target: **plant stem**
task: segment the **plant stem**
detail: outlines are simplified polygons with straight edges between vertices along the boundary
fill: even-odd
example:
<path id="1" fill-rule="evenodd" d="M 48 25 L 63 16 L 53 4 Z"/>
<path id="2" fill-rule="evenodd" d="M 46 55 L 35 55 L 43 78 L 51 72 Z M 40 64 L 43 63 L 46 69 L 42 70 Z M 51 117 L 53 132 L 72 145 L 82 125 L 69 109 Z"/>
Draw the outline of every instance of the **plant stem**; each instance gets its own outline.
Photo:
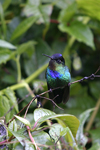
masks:
<path id="1" fill-rule="evenodd" d="M 22 82 L 19 83 L 8 87 L 12 90 L 16 90 L 20 88 L 25 87 L 24 83 Z"/>
<path id="2" fill-rule="evenodd" d="M 44 65 L 40 68 L 27 78 L 25 80 L 26 83 L 29 83 L 34 79 L 42 72 L 47 68 L 47 64 Z"/>
<path id="3" fill-rule="evenodd" d="M 35 146 L 36 150 L 40 150 L 40 149 L 37 145 L 33 137 L 32 136 L 31 131 L 30 133 L 30 128 L 27 126 L 26 125 L 28 133 L 31 141 L 34 146 Z"/>
<path id="4" fill-rule="evenodd" d="M 33 81 L 32 80 L 33 80 L 41 73 L 47 68 L 47 64 L 43 65 L 41 68 L 38 69 L 37 71 L 34 72 L 33 74 L 26 78 L 25 81 L 23 79 L 22 82 L 19 83 L 18 84 L 16 84 L 9 87 L 11 90 L 16 90 L 20 88 L 25 87 L 25 83 L 27 83 L 27 84 Z M 24 82 L 23 81 L 24 81 Z M 1 92 L 1 91 L 0 92 Z"/>
<path id="5" fill-rule="evenodd" d="M 21 80 L 21 68 L 19 60 L 20 60 L 20 55 L 17 55 L 17 58 L 15 60 L 17 65 L 18 77 L 17 82 L 19 83 Z"/>
<path id="6" fill-rule="evenodd" d="M 76 39 L 74 39 L 76 38 L 72 36 L 69 40 L 67 45 L 64 50 L 63 55 L 65 59 L 67 56 L 68 53 L 69 55 L 69 51 Z"/>

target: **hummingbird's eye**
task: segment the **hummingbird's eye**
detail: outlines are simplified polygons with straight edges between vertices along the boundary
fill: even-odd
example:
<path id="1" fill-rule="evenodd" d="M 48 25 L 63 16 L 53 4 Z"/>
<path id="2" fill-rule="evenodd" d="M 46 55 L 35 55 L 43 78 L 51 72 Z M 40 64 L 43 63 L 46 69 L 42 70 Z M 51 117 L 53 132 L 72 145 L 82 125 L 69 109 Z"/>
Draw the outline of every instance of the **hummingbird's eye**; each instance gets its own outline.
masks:
<path id="1" fill-rule="evenodd" d="M 57 59 L 56 61 L 59 65 L 62 61 L 60 59 Z"/>

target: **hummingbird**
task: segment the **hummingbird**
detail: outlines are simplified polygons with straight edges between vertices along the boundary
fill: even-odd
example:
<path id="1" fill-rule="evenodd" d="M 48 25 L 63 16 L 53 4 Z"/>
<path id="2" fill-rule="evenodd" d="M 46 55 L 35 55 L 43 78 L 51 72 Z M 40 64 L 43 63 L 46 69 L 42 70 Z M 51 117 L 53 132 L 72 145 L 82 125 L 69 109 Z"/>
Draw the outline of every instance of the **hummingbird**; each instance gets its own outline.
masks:
<path id="1" fill-rule="evenodd" d="M 48 90 L 59 87 L 59 88 L 52 91 L 52 89 L 50 93 L 49 91 L 49 95 L 50 99 L 54 99 L 54 102 L 58 104 L 60 104 L 62 101 L 64 104 L 68 101 L 69 97 L 70 88 L 69 84 L 71 80 L 71 75 L 68 68 L 65 64 L 65 60 L 62 55 L 63 54 L 57 53 L 55 54 L 51 55 L 53 56 L 49 56 L 45 54 L 43 54 L 43 55 L 50 58 L 49 64 L 46 70 L 46 74 L 45 75 L 47 82 Z"/>

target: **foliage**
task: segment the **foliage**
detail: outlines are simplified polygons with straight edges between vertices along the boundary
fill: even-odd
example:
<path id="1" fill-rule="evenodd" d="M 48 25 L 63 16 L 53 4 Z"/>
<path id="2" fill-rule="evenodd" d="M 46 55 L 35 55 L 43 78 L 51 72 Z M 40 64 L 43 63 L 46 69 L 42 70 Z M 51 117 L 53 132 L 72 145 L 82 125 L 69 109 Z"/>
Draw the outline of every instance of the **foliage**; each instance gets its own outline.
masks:
<path id="1" fill-rule="evenodd" d="M 0 3 L 0 82 L 0 134 L 0 148 L 5 149 L 8 147 L 11 149 L 29 149 L 68 149 L 72 148 L 76 150 L 81 149 L 99 149 L 100 145 L 100 119 L 99 115 L 100 97 L 99 91 L 100 87 L 100 79 L 96 78 L 92 81 L 86 81 L 79 83 L 72 84 L 70 90 L 70 99 L 66 105 L 60 104 L 64 111 L 58 107 L 54 108 L 56 113 L 53 112 L 51 103 L 42 96 L 42 102 L 43 108 L 36 108 L 36 100 L 32 97 L 45 91 L 44 96 L 47 97 L 47 87 L 45 79 L 45 72 L 49 59 L 41 55 L 46 54 L 51 55 L 55 53 L 62 53 L 65 59 L 66 64 L 71 70 L 72 81 L 78 80 L 95 72 L 100 65 L 100 43 L 99 45 L 100 37 L 100 8 L 99 10 L 100 0 L 48 0 L 1 0 Z M 26 106 L 27 111 L 18 112 Z M 27 104 L 33 99 L 32 104 Z M 89 118 L 91 112 L 94 114 Z M 23 128 L 21 124 L 25 124 Z M 92 109 L 96 107 L 98 109 Z M 20 98 L 22 102 L 19 101 Z M 1 130 L 4 129 L 4 132 Z"/>

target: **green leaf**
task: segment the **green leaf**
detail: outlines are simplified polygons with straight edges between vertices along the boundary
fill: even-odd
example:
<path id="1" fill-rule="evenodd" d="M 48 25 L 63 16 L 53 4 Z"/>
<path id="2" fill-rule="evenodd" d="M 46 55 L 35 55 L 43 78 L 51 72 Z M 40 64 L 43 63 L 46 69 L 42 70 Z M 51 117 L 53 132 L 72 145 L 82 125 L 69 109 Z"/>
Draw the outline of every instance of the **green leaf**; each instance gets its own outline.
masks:
<path id="1" fill-rule="evenodd" d="M 49 17 L 50 19 L 49 15 L 50 16 L 52 12 L 52 6 L 50 5 L 44 5 L 40 7 L 40 11 L 42 15 L 42 16 L 39 20 L 40 23 L 43 23 L 41 22 L 48 24 L 49 24 L 50 20 Z"/>
<path id="2" fill-rule="evenodd" d="M 77 6 L 75 1 L 74 3 L 73 3 L 66 8 L 64 10 L 63 8 L 61 12 L 60 10 L 60 13 L 58 19 L 60 23 L 67 23 L 73 16 L 76 12 L 77 10 Z"/>
<path id="3" fill-rule="evenodd" d="M 6 25 L 5 20 L 4 11 L 0 2 L 0 18 L 2 25 L 1 26 L 2 34 L 0 36 L 4 39 L 6 35 Z"/>
<path id="4" fill-rule="evenodd" d="M 50 3 L 56 6 L 61 9 L 64 9 L 70 5 L 75 1 L 73 0 L 42 0 L 43 3 Z"/>
<path id="5" fill-rule="evenodd" d="M 14 91 L 9 88 L 5 88 L 7 89 L 3 90 L 3 93 L 6 95 L 10 102 L 10 106 L 12 107 L 13 105 L 15 109 L 18 114 L 18 106 L 17 102 Z"/>
<path id="6" fill-rule="evenodd" d="M 76 0 L 76 1 L 81 12 L 82 12 L 87 15 L 88 15 L 93 18 L 96 19 L 100 20 L 100 6 L 99 8 L 100 4 L 100 0 L 95 0 L 97 1 L 93 0 L 87 0 L 89 1 L 85 0 Z"/>
<path id="7" fill-rule="evenodd" d="M 6 10 L 10 4 L 11 2 L 11 0 L 4 0 L 3 7 L 4 10 Z"/>
<path id="8" fill-rule="evenodd" d="M 5 63 L 9 60 L 12 53 L 10 50 L 4 49 L 6 50 L 0 50 L 0 64 Z"/>
<path id="9" fill-rule="evenodd" d="M 28 2 L 28 3 L 24 9 L 24 14 L 27 16 L 34 15 L 35 17 L 39 16 L 38 23 L 49 23 L 49 16 L 51 15 L 52 11 L 52 5 L 45 4 L 41 5 L 42 4 L 37 4 L 33 2 L 32 3 Z"/>
<path id="10" fill-rule="evenodd" d="M 15 84 L 16 83 L 16 79 L 15 79 L 14 75 L 10 74 L 6 74 L 2 77 L 2 81 L 5 83 L 11 84 Z"/>
<path id="11" fill-rule="evenodd" d="M 18 26 L 20 23 L 21 22 L 20 17 L 14 17 L 7 26 L 7 30 L 6 37 L 7 41 L 10 41 L 12 35 L 14 31 Z M 18 44 L 19 39 L 20 41 L 20 38 L 16 40 L 18 42 L 15 42 L 17 46 Z"/>
<path id="12" fill-rule="evenodd" d="M 10 49 L 16 49 L 16 47 L 10 43 L 6 41 L 2 40 L 0 40 L 0 47 L 2 47 Z"/>
<path id="13" fill-rule="evenodd" d="M 4 116 L 6 114 L 6 122 L 8 122 L 10 118 L 10 113 L 7 113 L 8 110 L 10 109 L 10 104 L 9 104 L 9 101 L 8 98 L 5 96 L 0 95 L 0 117 Z M 7 113 L 7 114 L 6 113 Z"/>
<path id="14" fill-rule="evenodd" d="M 41 145 L 46 145 L 48 141 L 49 143 L 50 141 L 50 137 L 47 133 L 43 131 L 40 131 L 35 135 L 33 137 L 36 143 L 43 144 Z M 38 147 L 42 150 L 47 150 L 47 148 L 40 146 Z"/>
<path id="15" fill-rule="evenodd" d="M 79 21 L 74 21 L 70 22 L 70 25 L 66 26 L 68 25 L 64 24 L 61 23 L 58 27 L 62 32 L 66 32 L 72 36 L 76 38 L 76 40 L 80 41 L 78 42 L 83 42 L 87 45 L 93 48 L 94 49 L 95 48 L 93 40 L 93 35 L 89 27 L 81 22 Z"/>
<path id="16" fill-rule="evenodd" d="M 18 120 L 27 126 L 31 127 L 31 125 L 29 121 L 28 120 L 18 116 L 14 115 Z"/>
<path id="17" fill-rule="evenodd" d="M 30 114 L 29 112 L 26 116 L 26 119 L 30 122 L 31 126 L 34 126 L 35 122 L 33 117 L 33 113 Z"/>
<path id="18" fill-rule="evenodd" d="M 100 127 L 94 130 L 91 130 L 88 132 L 92 135 L 93 143 L 99 143 L 100 145 Z"/>
<path id="19" fill-rule="evenodd" d="M 27 0 L 28 4 L 33 5 L 39 6 L 41 2 L 41 0 Z"/>
<path id="20" fill-rule="evenodd" d="M 20 142 L 23 147 L 25 147 L 26 150 L 35 150 L 34 145 L 30 143 L 30 140 L 23 134 L 23 130 L 22 132 L 18 131 L 17 132 L 9 130 L 14 136 L 15 138 L 16 136 L 16 139 Z"/>
<path id="21" fill-rule="evenodd" d="M 38 125 L 39 125 L 43 122 L 49 119 L 53 119 L 57 120 L 59 124 L 60 124 L 64 127 L 66 127 L 66 125 L 69 127 L 72 132 L 74 136 L 76 136 L 76 132 L 77 132 L 79 126 L 79 122 L 77 118 L 75 116 L 67 114 L 58 114 L 58 115 L 51 111 L 46 109 L 40 108 L 36 109 L 35 108 L 34 115 L 34 120 L 37 121 L 38 121 Z"/>
<path id="22" fill-rule="evenodd" d="M 93 144 L 91 148 L 88 150 L 100 150 L 100 144 L 98 143 L 94 143 L 96 144 Z"/>
<path id="23" fill-rule="evenodd" d="M 61 130 L 61 135 L 66 134 L 65 137 L 68 144 L 70 146 L 75 150 L 78 150 L 78 148 L 74 138 L 71 131 L 67 126 L 62 132 Z M 65 132 L 65 133 L 64 134 L 64 132 Z"/>
<path id="24" fill-rule="evenodd" d="M 79 118 L 80 122 L 80 126 L 79 127 L 76 135 L 76 139 L 78 142 L 79 143 L 85 146 L 88 140 L 87 138 L 83 133 L 83 131 L 84 125 L 91 112 L 95 109 L 94 108 L 92 109 L 87 110 L 81 114 Z"/>
<path id="25" fill-rule="evenodd" d="M 11 40 L 13 40 L 20 36 L 24 33 L 31 27 L 33 23 L 35 23 L 38 17 L 32 16 L 30 17 L 29 17 L 20 23 L 14 31 L 11 37 Z"/>
<path id="26" fill-rule="evenodd" d="M 34 49 L 34 47 L 33 46 L 37 43 L 34 41 L 31 41 L 24 43 L 19 46 L 17 50 L 18 55 L 19 54 L 23 54 L 22 53 L 29 50 L 31 48 L 29 47 L 33 47 L 33 51 Z"/>
<path id="27" fill-rule="evenodd" d="M 88 109 L 93 108 L 96 104 L 96 100 L 95 102 L 93 97 L 92 99 L 91 95 L 90 97 L 87 92 L 88 88 L 85 86 L 80 85 L 80 83 L 76 83 L 78 84 L 72 84 L 71 88 L 70 92 L 71 90 L 71 96 L 73 97 L 70 97 L 70 100 L 67 104 L 67 108 L 65 105 L 64 108 L 64 113 L 66 113 L 66 112 L 70 114 L 75 114 L 73 115 L 78 116 L 82 113 Z M 78 77 L 74 79 L 74 81 L 82 78 L 83 77 Z"/>
<path id="28" fill-rule="evenodd" d="M 51 125 L 49 132 L 50 137 L 55 141 L 55 143 L 58 141 L 61 135 L 60 133 L 63 129 L 63 127 L 59 124 L 56 123 L 56 124 Z"/>
<path id="29" fill-rule="evenodd" d="M 49 59 L 41 54 L 45 53 L 44 54 L 48 53 L 48 55 L 52 55 L 52 53 L 53 55 L 52 50 L 47 43 L 48 42 L 43 41 L 45 40 L 39 39 L 38 38 L 37 43 L 35 47 L 35 52 L 34 50 L 33 55 L 30 55 L 32 56 L 28 58 L 27 56 L 23 58 L 25 58 L 24 61 L 25 66 L 24 64 L 25 71 L 28 76 L 30 75 L 38 69 L 36 68 L 39 68 L 44 64 L 48 61 L 46 60 L 50 60 Z M 33 64 L 34 61 L 34 66 Z M 38 60 L 38 64 L 37 62 Z"/>
<path id="30" fill-rule="evenodd" d="M 17 89 L 17 92 L 21 99 L 24 97 L 26 96 L 24 95 L 28 95 L 28 92 L 26 88 L 25 87 Z M 25 105 L 24 102 L 22 107 L 23 107 L 27 104 L 26 103 L 30 103 L 28 102 L 32 100 L 32 97 L 30 95 L 25 99 L 25 103 L 26 101 Z M 30 108 L 33 107 L 37 106 L 35 105 L 37 104 L 33 103 L 30 105 Z"/>
<path id="31" fill-rule="evenodd" d="M 37 119 L 40 119 L 42 117 L 51 115 L 55 115 L 55 113 L 47 109 L 39 108 L 37 109 L 35 109 L 34 114 L 34 118 L 35 122 L 39 120 Z"/>
<path id="32" fill-rule="evenodd" d="M 98 81 L 94 81 L 96 82 L 90 82 L 89 85 L 91 89 L 91 91 L 95 98 L 98 99 L 100 96 L 100 90 L 99 92 L 100 85 Z"/>
<path id="33" fill-rule="evenodd" d="M 17 124 L 15 120 L 11 121 L 11 123 L 9 124 L 9 126 L 8 126 L 8 131 L 9 131 L 8 133 L 9 136 L 12 136 L 12 133 L 10 131 L 17 131 Z M 11 130 L 9 131 L 9 130 Z"/>
<path id="34" fill-rule="evenodd" d="M 73 0 L 55 0 L 55 3 L 54 0 L 53 1 L 54 3 L 58 8 L 63 9 L 67 7 L 75 1 Z"/>

